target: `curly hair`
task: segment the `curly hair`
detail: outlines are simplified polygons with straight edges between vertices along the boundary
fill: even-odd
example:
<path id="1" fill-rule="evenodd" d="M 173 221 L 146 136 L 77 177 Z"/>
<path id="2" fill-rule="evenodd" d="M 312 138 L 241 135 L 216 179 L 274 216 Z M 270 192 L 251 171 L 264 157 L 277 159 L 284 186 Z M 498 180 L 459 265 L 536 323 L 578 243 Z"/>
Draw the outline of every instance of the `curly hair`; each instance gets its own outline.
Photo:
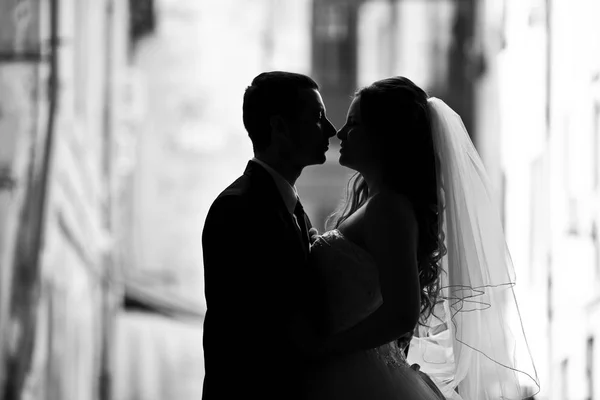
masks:
<path id="1" fill-rule="evenodd" d="M 427 99 L 427 93 L 405 77 L 392 77 L 375 82 L 369 86 L 359 89 L 354 95 L 360 102 L 362 120 L 372 134 L 385 143 L 383 157 L 384 182 L 391 188 L 407 197 L 415 210 L 419 233 L 417 255 L 420 289 L 420 313 L 419 324 L 424 325 L 433 312 L 438 300 L 440 288 L 441 260 L 446 253 L 444 242 L 444 234 L 440 228 L 441 212 L 443 205 L 438 197 L 438 176 Z M 357 171 L 348 182 L 345 200 L 340 206 L 327 220 L 327 225 L 336 228 L 362 206 L 368 199 L 369 189 L 363 176 Z"/>

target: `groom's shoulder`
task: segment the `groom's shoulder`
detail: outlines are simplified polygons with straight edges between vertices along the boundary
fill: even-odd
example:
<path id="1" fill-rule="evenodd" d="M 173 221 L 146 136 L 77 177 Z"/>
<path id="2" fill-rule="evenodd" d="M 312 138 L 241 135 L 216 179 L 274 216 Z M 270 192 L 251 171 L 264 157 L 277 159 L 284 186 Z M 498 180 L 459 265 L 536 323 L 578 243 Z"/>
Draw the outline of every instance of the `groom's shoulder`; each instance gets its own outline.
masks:
<path id="1" fill-rule="evenodd" d="M 243 209 L 247 210 L 255 207 L 256 205 L 261 203 L 261 199 L 263 195 L 257 186 L 258 186 L 250 176 L 243 174 L 221 192 L 214 201 L 211 207 L 211 210 L 215 209 L 228 208 Z"/>
<path id="2" fill-rule="evenodd" d="M 267 212 L 273 202 L 273 196 L 278 193 L 268 173 L 258 164 L 250 161 L 247 166 L 243 174 L 225 188 L 216 198 L 211 206 L 209 213 L 213 213 L 219 211 L 252 211 L 258 214 Z"/>
<path id="3" fill-rule="evenodd" d="M 242 175 L 233 182 L 228 186 L 218 195 L 217 200 L 224 197 L 228 197 L 232 196 L 237 197 L 244 197 L 248 196 L 251 190 L 251 184 L 250 180 L 246 175 Z"/>
<path id="4" fill-rule="evenodd" d="M 217 208 L 215 207 L 242 205 L 249 202 L 250 188 L 250 183 L 245 175 L 241 176 L 228 186 L 217 196 L 212 205 L 211 209 Z"/>

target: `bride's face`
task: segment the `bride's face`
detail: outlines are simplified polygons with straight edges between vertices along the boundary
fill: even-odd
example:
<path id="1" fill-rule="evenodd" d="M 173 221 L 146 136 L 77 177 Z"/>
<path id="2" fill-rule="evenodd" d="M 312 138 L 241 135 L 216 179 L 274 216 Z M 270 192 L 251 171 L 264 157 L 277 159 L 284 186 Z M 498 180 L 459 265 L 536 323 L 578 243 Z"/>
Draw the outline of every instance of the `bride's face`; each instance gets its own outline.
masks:
<path id="1" fill-rule="evenodd" d="M 339 163 L 344 166 L 362 172 L 367 168 L 371 167 L 375 164 L 378 157 L 376 157 L 376 149 L 374 145 L 372 137 L 363 123 L 361 115 L 360 97 L 355 97 L 351 104 L 347 114 L 347 119 L 345 125 L 338 131 L 337 136 L 341 142 Z"/>

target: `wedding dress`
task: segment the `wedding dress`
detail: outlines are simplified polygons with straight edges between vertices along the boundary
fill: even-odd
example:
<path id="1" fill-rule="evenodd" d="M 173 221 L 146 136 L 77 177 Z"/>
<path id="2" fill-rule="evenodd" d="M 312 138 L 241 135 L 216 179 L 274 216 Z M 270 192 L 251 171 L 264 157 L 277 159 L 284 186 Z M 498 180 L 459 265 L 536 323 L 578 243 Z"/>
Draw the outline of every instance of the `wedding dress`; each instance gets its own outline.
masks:
<path id="1" fill-rule="evenodd" d="M 410 340 L 410 336 L 391 342 L 374 349 L 359 351 L 330 359 L 313 372 L 311 392 L 308 398 L 315 399 L 325 399 L 364 400 L 368 399 L 387 400 L 439 400 L 444 398 L 433 383 L 409 365 L 405 355 L 405 350 Z M 374 260 L 368 252 L 348 239 L 339 230 L 334 229 L 319 236 L 311 247 L 310 263 L 323 289 L 324 307 L 321 317 L 327 333 L 332 334 L 348 329 L 368 316 L 382 304 L 382 298 L 379 286 L 378 270 Z"/>

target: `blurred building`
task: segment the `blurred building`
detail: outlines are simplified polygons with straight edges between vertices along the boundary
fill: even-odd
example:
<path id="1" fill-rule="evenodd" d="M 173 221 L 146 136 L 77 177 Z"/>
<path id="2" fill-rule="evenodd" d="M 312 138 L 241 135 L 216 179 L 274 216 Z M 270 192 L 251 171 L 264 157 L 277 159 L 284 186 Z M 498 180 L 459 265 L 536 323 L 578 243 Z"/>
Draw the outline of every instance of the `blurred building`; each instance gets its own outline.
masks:
<path id="1" fill-rule="evenodd" d="M 488 68 L 476 84 L 476 121 L 477 143 L 497 188 L 499 204 L 503 204 L 505 229 L 517 273 L 516 294 L 521 303 L 521 313 L 541 383 L 540 399 L 600 399 L 600 353 L 597 346 L 600 324 L 600 243 L 597 232 L 600 159 L 599 129 L 600 115 L 600 32 L 594 18 L 600 14 L 600 4 L 594 0 L 571 3 L 555 0 L 505 1 L 485 1 L 480 3 L 478 35 L 482 43 Z"/>
<path id="2" fill-rule="evenodd" d="M 127 4 L 119 1 L 34 0 L 1 2 L 0 9 L 0 158 L 3 183 L 0 195 L 1 262 L 0 319 L 1 380 L 2 399 L 36 398 L 93 399 L 105 397 L 110 330 L 120 295 L 120 285 L 110 283 L 114 267 L 112 256 L 112 161 L 114 141 L 113 121 L 119 113 L 112 102 L 120 69 L 126 65 L 126 51 L 128 16 Z"/>

